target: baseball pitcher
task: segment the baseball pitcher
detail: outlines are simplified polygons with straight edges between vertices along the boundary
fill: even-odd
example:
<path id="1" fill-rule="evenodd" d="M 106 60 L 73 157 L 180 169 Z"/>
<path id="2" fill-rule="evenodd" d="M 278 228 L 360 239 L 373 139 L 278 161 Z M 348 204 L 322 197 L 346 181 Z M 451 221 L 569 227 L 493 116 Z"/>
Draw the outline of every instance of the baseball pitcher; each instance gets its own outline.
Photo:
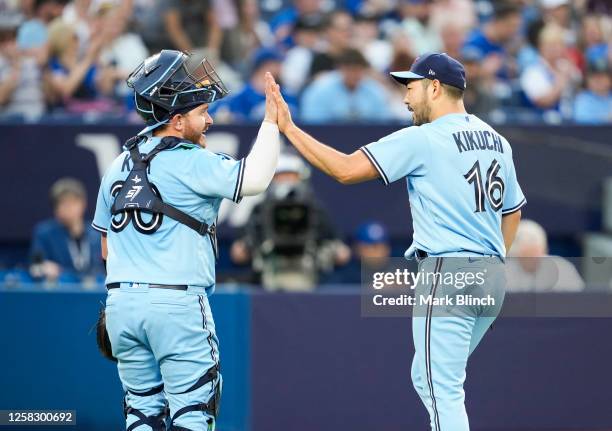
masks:
<path id="1" fill-rule="evenodd" d="M 417 258 L 422 272 L 440 275 L 472 273 L 472 278 L 482 277 L 483 286 L 470 286 L 465 290 L 491 298 L 488 304 L 462 304 L 444 309 L 445 313 L 435 313 L 433 301 L 415 305 L 413 312 L 413 337 L 415 352 L 412 368 L 413 384 L 429 413 L 432 431 L 468 431 L 469 425 L 464 403 L 463 385 L 468 357 L 478 344 L 500 311 L 505 292 L 503 262 L 515 235 L 525 198 L 518 183 L 512 157 L 512 150 L 507 140 L 479 118 L 466 112 L 463 101 L 463 94 L 466 87 L 465 71 L 460 63 L 446 54 L 432 53 L 417 58 L 409 71 L 391 73 L 392 77 L 406 87 L 405 103 L 413 115 L 414 126 L 402 129 L 347 155 L 319 142 L 295 125 L 276 84 L 274 94 L 279 109 L 278 126 L 300 153 L 319 169 L 344 184 L 352 184 L 378 178 L 386 185 L 399 180 L 405 180 L 410 202 L 414 233 L 412 244 L 405 253 L 405 258 Z M 456 287 L 443 285 L 440 277 L 423 277 L 432 282 L 416 284 L 416 297 L 446 298 L 456 296 Z"/>

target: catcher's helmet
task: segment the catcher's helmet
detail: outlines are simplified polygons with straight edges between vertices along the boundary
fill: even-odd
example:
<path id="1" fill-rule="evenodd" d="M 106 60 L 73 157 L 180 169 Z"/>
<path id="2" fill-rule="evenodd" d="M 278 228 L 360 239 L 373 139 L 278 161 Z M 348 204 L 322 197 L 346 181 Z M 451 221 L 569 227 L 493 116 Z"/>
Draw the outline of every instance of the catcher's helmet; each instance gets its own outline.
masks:
<path id="1" fill-rule="evenodd" d="M 127 85 L 134 90 L 136 111 L 146 120 L 149 130 L 167 122 L 174 115 L 186 112 L 200 105 L 213 102 L 226 96 L 228 91 L 211 64 L 206 59 L 196 60 L 192 55 L 174 50 L 164 50 L 148 58 L 131 73 L 127 80 Z"/>

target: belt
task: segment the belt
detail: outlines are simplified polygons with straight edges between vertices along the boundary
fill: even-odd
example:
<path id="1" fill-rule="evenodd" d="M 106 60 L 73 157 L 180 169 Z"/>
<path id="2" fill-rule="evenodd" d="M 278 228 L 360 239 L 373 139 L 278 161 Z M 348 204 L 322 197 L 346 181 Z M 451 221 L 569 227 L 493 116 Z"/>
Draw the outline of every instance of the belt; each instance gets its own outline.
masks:
<path id="1" fill-rule="evenodd" d="M 443 253 L 440 257 L 476 257 L 480 256 L 485 257 L 499 257 L 499 256 L 470 251 L 468 250 L 459 250 L 461 251 L 450 253 Z M 419 249 L 415 249 L 415 255 L 417 259 L 423 259 L 429 257 L 429 253 L 423 250 Z M 472 253 L 468 254 L 456 256 L 456 255 L 452 253 L 464 253 L 462 252 Z"/>
<path id="2" fill-rule="evenodd" d="M 188 290 L 188 286 L 186 285 L 172 285 L 152 284 L 148 284 L 149 289 L 150 288 L 155 288 L 164 289 L 179 290 L 184 291 Z M 108 290 L 113 289 L 120 288 L 121 284 L 121 283 L 116 282 L 118 283 L 110 283 L 106 286 Z"/>
<path id="3" fill-rule="evenodd" d="M 427 252 L 423 250 L 420 249 L 416 249 L 415 252 L 415 256 L 420 259 L 423 259 L 428 257 L 429 256 Z"/>

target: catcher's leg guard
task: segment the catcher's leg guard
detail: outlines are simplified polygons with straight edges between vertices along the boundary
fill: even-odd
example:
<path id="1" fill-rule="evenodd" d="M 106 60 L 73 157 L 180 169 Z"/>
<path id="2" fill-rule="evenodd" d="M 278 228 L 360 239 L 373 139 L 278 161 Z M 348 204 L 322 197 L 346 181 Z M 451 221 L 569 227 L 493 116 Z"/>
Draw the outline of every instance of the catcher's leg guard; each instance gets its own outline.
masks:
<path id="1" fill-rule="evenodd" d="M 175 411 L 171 419 L 170 431 L 214 431 L 216 419 L 218 414 L 221 394 L 222 379 L 215 366 L 205 374 L 188 390 L 178 394 L 168 394 L 168 398 L 172 406 L 183 404 L 184 406 Z M 180 402 L 187 399 L 192 400 L 207 400 L 187 406 Z M 194 416 L 193 412 L 202 412 Z"/>
<path id="2" fill-rule="evenodd" d="M 127 391 L 124 398 L 124 415 L 126 419 L 126 431 L 142 430 L 161 431 L 166 431 L 166 420 L 169 414 L 167 403 L 163 394 L 163 384 L 145 392 L 141 392 Z M 153 411 L 158 413 L 148 415 L 143 412 L 149 412 Z"/>

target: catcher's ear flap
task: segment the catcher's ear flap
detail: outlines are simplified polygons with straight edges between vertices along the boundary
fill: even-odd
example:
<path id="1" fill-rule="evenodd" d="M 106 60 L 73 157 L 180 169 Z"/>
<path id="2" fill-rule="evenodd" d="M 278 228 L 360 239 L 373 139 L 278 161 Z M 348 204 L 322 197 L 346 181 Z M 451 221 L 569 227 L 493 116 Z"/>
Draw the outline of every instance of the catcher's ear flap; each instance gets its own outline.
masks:
<path id="1" fill-rule="evenodd" d="M 105 309 L 103 306 L 100 310 L 96 327 L 96 335 L 98 348 L 102 355 L 104 357 L 114 362 L 117 362 L 117 359 L 113 356 L 111 343 L 108 334 L 106 327 Z"/>

